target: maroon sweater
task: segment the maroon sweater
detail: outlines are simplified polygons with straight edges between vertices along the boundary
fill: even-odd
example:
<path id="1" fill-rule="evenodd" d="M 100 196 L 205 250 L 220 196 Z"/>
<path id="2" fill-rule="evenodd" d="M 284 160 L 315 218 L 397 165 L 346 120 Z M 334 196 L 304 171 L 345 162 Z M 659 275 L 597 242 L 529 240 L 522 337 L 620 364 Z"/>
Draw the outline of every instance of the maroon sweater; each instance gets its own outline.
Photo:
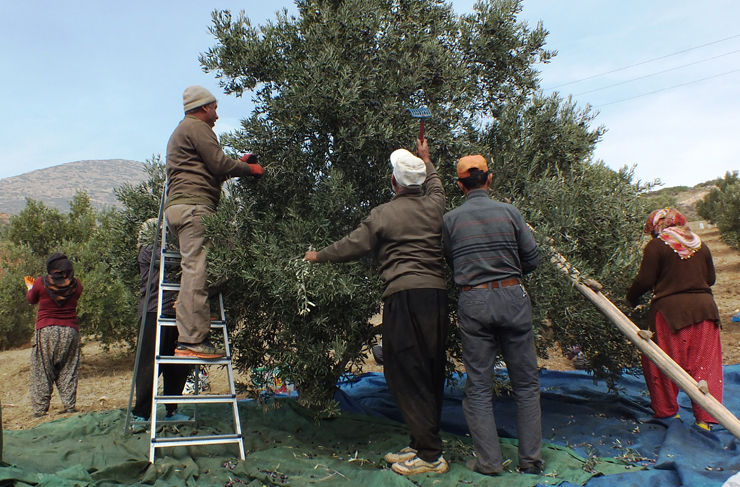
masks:
<path id="1" fill-rule="evenodd" d="M 62 306 L 58 306 L 48 295 L 42 281 L 42 277 L 38 277 L 35 281 L 32 287 L 27 294 L 27 299 L 30 304 L 39 304 L 35 327 L 37 330 L 51 325 L 71 327 L 79 331 L 78 326 L 76 309 L 78 300 L 82 292 L 82 285 L 79 279 L 77 279 L 77 288 L 75 292 Z"/>
<path id="2" fill-rule="evenodd" d="M 676 330 L 707 320 L 720 324 L 720 318 L 717 306 L 713 298 L 711 287 L 715 282 L 716 276 L 710 249 L 703 242 L 700 249 L 689 259 L 681 259 L 673 249 L 659 238 L 653 238 L 645 248 L 640 270 L 626 296 L 627 301 L 634 307 L 642 295 L 653 289 L 654 294 L 648 318 L 650 329 L 654 331 L 655 316 L 659 311 L 671 329 Z"/>

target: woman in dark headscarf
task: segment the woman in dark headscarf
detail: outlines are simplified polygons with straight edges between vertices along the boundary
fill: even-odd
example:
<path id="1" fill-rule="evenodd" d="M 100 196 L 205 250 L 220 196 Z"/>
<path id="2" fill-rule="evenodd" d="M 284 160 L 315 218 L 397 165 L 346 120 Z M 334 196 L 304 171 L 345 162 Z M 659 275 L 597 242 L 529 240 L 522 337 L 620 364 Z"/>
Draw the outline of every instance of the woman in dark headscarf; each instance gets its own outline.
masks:
<path id="1" fill-rule="evenodd" d="M 700 238 L 689 229 L 685 217 L 675 209 L 665 208 L 651 212 L 643 232 L 654 237 L 645 248 L 640 270 L 626 296 L 628 303 L 633 307 L 637 305 L 640 297 L 648 291 L 654 291 L 648 318 L 650 330 L 654 333 L 653 340 L 679 365 L 697 381 L 705 380 L 712 396 L 721 402 L 723 394 L 722 354 L 719 328 L 720 324 L 719 313 L 710 288 L 715 282 L 715 269 L 710 251 Z M 643 355 L 642 361 L 645 378 L 651 398 L 651 404 L 657 419 L 678 416 L 678 387 L 649 360 Z M 696 424 L 705 429 L 718 422 L 697 404 L 692 403 Z"/>
<path id="2" fill-rule="evenodd" d="M 77 302 L 82 292 L 82 284 L 75 277 L 72 263 L 64 254 L 54 253 L 46 260 L 47 274 L 34 280 L 26 276 L 26 284 L 28 288 L 27 299 L 30 304 L 39 304 L 36 321 L 36 331 L 32 348 L 30 374 L 30 395 L 35 418 L 44 416 L 48 411 L 55 382 L 66 412 L 75 412 L 80 350 L 80 339 L 77 320 Z"/>

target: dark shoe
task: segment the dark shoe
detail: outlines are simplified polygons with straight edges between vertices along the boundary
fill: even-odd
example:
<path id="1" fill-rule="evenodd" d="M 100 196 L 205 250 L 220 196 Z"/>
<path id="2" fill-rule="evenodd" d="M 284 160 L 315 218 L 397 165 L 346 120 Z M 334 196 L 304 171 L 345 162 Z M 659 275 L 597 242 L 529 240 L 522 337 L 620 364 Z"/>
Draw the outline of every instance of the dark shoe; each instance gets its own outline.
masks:
<path id="1" fill-rule="evenodd" d="M 145 418 L 136 415 L 132 413 L 130 424 L 131 431 L 133 434 L 137 434 L 144 433 L 148 428 L 149 424 L 149 420 Z"/>
<path id="2" fill-rule="evenodd" d="M 169 422 L 181 422 L 190 421 L 193 419 L 186 415 L 181 413 L 176 409 L 172 414 L 168 414 L 164 417 L 162 421 Z"/>
<path id="3" fill-rule="evenodd" d="M 204 340 L 203 342 L 196 344 L 178 343 L 174 355 L 182 357 L 193 357 L 209 359 L 210 358 L 220 358 L 225 356 L 225 352 L 223 349 L 219 349 L 212 345 L 209 340 Z"/>
<path id="4" fill-rule="evenodd" d="M 40 418 L 45 416 L 48 414 L 45 412 L 41 413 L 34 413 L 33 416 L 35 418 Z"/>
<path id="5" fill-rule="evenodd" d="M 500 472 L 491 471 L 491 472 L 481 470 L 478 464 L 477 459 L 474 458 L 467 461 L 465 465 L 468 469 L 482 475 L 493 476 L 497 476 Z"/>
<path id="6" fill-rule="evenodd" d="M 442 455 L 435 462 L 427 462 L 415 455 L 413 458 L 403 462 L 395 463 L 391 467 L 394 472 L 404 475 L 413 475 L 425 473 L 437 473 L 442 474 L 448 472 L 449 468 L 448 464 Z"/>
<path id="7" fill-rule="evenodd" d="M 519 472 L 527 474 L 540 475 L 544 472 L 544 462 L 538 462 L 526 468 L 519 468 Z"/>
<path id="8" fill-rule="evenodd" d="M 77 413 L 79 411 L 74 407 L 70 408 L 67 408 L 65 411 L 65 413 L 69 414 L 73 413 Z"/>
<path id="9" fill-rule="evenodd" d="M 374 359 L 378 365 L 383 365 L 383 360 L 382 345 L 377 345 L 372 347 L 372 354 Z"/>

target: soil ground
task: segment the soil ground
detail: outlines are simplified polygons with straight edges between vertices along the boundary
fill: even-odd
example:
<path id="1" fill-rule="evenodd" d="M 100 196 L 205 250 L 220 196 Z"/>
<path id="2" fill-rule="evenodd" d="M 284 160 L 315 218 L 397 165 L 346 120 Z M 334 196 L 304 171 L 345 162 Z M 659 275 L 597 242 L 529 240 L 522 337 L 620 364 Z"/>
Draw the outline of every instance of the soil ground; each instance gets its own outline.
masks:
<path id="1" fill-rule="evenodd" d="M 95 342 L 84 342 L 78 390 L 77 409 L 81 412 L 87 412 L 123 408 L 127 408 L 134 364 L 134 357 L 123 350 L 115 348 L 106 352 Z M 691 226 L 711 249 L 717 274 L 717 282 L 713 288 L 714 296 L 719 308 L 723 325 L 721 332 L 724 364 L 740 364 L 740 323 L 730 321 L 735 308 L 740 308 L 740 289 L 737 284 L 740 273 L 740 253 L 729 248 L 719 240 L 719 231 L 715 228 L 709 228 L 704 222 L 692 222 Z M 5 351 L 0 354 L 0 401 L 2 405 L 3 428 L 13 430 L 30 428 L 44 422 L 67 416 L 55 391 L 49 414 L 42 418 L 33 418 L 28 392 L 30 348 Z M 556 351 L 552 351 L 549 359 L 541 362 L 541 366 L 554 370 L 573 370 L 572 362 Z M 225 371 L 213 368 L 210 372 L 210 382 L 214 392 L 223 392 L 227 390 Z M 378 371 L 382 370 L 369 355 L 365 371 Z"/>

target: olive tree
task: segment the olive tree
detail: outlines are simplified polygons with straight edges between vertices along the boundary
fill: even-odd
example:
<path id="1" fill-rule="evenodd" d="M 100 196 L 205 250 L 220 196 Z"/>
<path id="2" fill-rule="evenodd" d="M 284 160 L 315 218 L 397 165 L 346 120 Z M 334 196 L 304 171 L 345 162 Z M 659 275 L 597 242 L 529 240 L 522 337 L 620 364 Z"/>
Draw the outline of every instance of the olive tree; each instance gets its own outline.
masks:
<path id="1" fill-rule="evenodd" d="M 575 295 L 568 284 L 547 267 L 547 247 L 554 244 L 586 272 L 605 282 L 615 298 L 622 296 L 639 261 L 639 222 L 644 211 L 637 197 L 646 189 L 633 183 L 630 169 L 615 172 L 591 156 L 605 128 L 592 126 L 594 114 L 557 95 L 540 97 L 537 64 L 551 61 L 553 53 L 545 49 L 546 29 L 519 20 L 519 0 L 478 1 L 472 14 L 458 16 L 443 0 L 300 0 L 296 16 L 280 11 L 273 21 L 256 27 L 244 13 L 214 12 L 211 30 L 217 44 L 199 57 L 204 69 L 215 74 L 226 94 L 252 97 L 255 107 L 238 129 L 220 140 L 233 153 L 258 152 L 267 174 L 260 182 L 242 181 L 231 185 L 218 213 L 207 221 L 213 245 L 209 251 L 213 279 L 228 280 L 228 309 L 239 324 L 234 340 L 239 367 L 278 369 L 281 377 L 297 385 L 302 403 L 320 410 L 332 410 L 334 386 L 344 372 L 358 370 L 376 334 L 368 319 L 380 310 L 379 289 L 372 256 L 351 264 L 310 265 L 301 259 L 307 248 L 320 248 L 346 235 L 377 205 L 391 199 L 389 153 L 400 147 L 413 148 L 419 125 L 406 111 L 423 104 L 434 114 L 426 125 L 432 156 L 445 183 L 450 208 L 462 203 L 455 182 L 455 160 L 469 153 L 482 153 L 491 159 L 495 182 L 493 196 L 515 203 L 534 226 L 543 252 L 543 267 L 528 281 L 536 308 L 541 351 L 556 342 L 565 347 L 579 342 L 591 356 L 592 370 L 612 383 L 624 369 L 636 366 L 636 354 L 612 326 Z M 451 357 L 459 356 L 459 342 L 451 340 Z"/>

